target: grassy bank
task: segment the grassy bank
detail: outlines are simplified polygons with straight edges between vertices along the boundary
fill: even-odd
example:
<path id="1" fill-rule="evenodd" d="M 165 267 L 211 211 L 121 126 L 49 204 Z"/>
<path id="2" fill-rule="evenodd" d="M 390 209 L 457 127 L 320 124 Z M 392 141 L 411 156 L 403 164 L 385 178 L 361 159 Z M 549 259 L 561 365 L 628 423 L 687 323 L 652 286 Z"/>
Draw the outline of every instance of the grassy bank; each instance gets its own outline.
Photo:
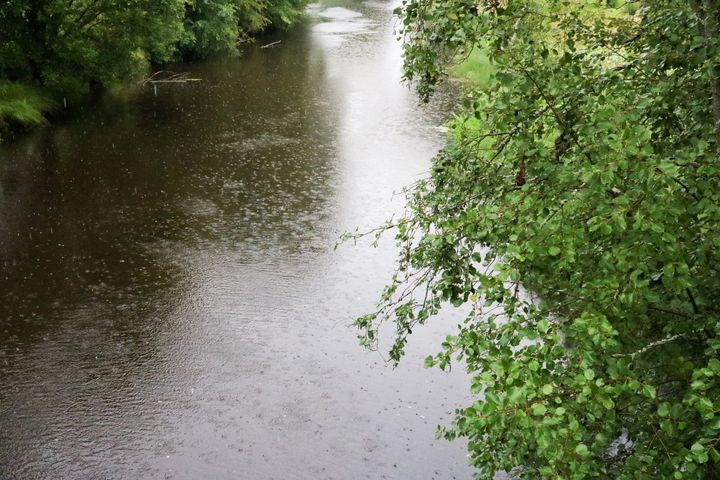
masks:
<path id="1" fill-rule="evenodd" d="M 476 48 L 467 56 L 452 67 L 449 72 L 451 78 L 456 80 L 463 84 L 469 89 L 486 87 L 489 83 L 490 78 L 493 72 L 493 68 L 486 53 L 481 48 Z"/>
<path id="2" fill-rule="evenodd" d="M 46 123 L 46 115 L 52 112 L 59 105 L 50 95 L 41 88 L 12 82 L 0 81 L 0 129 L 5 129 L 13 127 L 27 127 L 38 126 Z"/>

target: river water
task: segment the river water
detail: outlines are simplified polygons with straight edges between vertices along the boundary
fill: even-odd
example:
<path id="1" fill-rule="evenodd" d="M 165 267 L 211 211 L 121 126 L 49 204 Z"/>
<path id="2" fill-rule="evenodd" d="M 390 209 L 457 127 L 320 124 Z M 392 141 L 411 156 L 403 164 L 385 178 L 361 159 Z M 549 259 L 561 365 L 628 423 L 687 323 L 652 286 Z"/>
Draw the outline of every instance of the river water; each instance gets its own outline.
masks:
<path id="1" fill-rule="evenodd" d="M 401 52 L 394 34 L 393 3 L 341 1 L 310 5 L 307 19 L 294 30 L 245 49 L 241 57 L 178 67 L 202 82 L 146 88 L 108 98 L 65 121 L 23 137 L 0 149 L 0 479 L 445 479 L 470 477 L 464 443 L 434 440 L 435 425 L 448 423 L 454 409 L 466 403 L 467 378 L 422 368 L 422 357 L 438 350 L 441 336 L 451 331 L 451 320 L 443 317 L 415 335 L 402 366 L 392 370 L 379 354 L 360 349 L 350 324 L 355 316 L 370 311 L 395 262 L 392 243 L 333 246 L 342 231 L 374 227 L 403 206 L 395 191 L 423 175 L 444 138 L 437 128 L 453 105 L 441 97 L 428 106 L 419 106 L 413 93 L 400 84 Z M 277 40 L 282 42 L 266 49 L 258 46 Z"/>

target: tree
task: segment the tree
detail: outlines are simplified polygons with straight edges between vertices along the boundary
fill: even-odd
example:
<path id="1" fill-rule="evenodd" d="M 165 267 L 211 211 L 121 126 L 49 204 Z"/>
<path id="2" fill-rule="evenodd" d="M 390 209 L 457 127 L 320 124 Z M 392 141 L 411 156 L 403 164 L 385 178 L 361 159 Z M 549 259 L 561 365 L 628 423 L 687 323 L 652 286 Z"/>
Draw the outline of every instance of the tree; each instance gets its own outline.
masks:
<path id="1" fill-rule="evenodd" d="M 193 0 L 188 3 L 185 18 L 185 32 L 179 46 L 182 56 L 186 58 L 204 58 L 210 55 L 221 53 L 236 53 L 238 44 L 248 40 L 250 35 L 261 31 L 269 27 L 288 27 L 302 11 L 306 0 L 276 0 L 269 2 L 265 0 Z"/>
<path id="2" fill-rule="evenodd" d="M 256 32 L 267 26 L 268 21 L 263 14 L 266 4 L 259 0 L 201 0 L 188 3 L 185 19 L 185 34 L 180 44 L 181 55 L 186 58 L 204 58 L 210 55 L 221 53 L 227 54 L 237 52 L 238 43 L 246 39 L 251 32 Z"/>
<path id="3" fill-rule="evenodd" d="M 150 62 L 164 62 L 171 59 L 182 30 L 185 0 L 162 0 L 158 1 L 140 0 L 123 1 L 115 0 L 9 0 L 0 7 L 0 24 L 2 28 L 0 47 L 0 77 L 11 81 L 38 85 L 58 95 L 73 97 L 85 93 L 94 85 L 107 85 L 125 81 L 143 71 Z"/>
<path id="4" fill-rule="evenodd" d="M 489 86 L 469 93 L 467 103 L 451 123 L 452 138 L 434 161 L 430 176 L 409 189 L 406 215 L 385 225 L 381 231 L 394 230 L 400 251 L 398 271 L 383 293 L 378 310 L 357 320 L 363 344 L 375 347 L 380 323 L 392 322 L 396 331 L 390 357 L 399 362 L 411 331 L 435 315 L 446 303 L 467 308 L 467 318 L 426 363 L 444 368 L 461 361 L 471 375 L 476 402 L 457 412 L 452 426 L 440 430 L 447 438 L 466 437 L 478 478 L 492 478 L 496 470 L 512 470 L 521 478 L 720 478 L 720 157 L 720 54 L 718 28 L 720 7 L 717 0 L 612 2 L 569 0 L 405 0 L 401 9 L 405 47 L 405 76 L 415 84 L 422 99 L 431 95 L 450 63 L 482 48 L 495 69 Z"/>

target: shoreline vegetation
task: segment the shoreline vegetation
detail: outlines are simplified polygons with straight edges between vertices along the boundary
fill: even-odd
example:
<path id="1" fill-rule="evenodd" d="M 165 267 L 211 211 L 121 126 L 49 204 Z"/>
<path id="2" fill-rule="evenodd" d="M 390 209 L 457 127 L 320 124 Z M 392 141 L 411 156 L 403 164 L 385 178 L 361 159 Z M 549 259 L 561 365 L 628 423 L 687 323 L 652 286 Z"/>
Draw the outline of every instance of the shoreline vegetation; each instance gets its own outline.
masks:
<path id="1" fill-rule="evenodd" d="M 172 62 L 195 61 L 219 55 L 232 55 L 256 36 L 272 30 L 287 28 L 296 21 L 307 4 L 306 0 L 136 0 L 129 2 L 86 0 L 11 0 L 0 5 L 0 142 L 11 132 L 21 131 L 44 125 L 70 103 L 75 104 L 89 98 L 95 93 L 122 88 L 146 74 L 152 69 Z"/>

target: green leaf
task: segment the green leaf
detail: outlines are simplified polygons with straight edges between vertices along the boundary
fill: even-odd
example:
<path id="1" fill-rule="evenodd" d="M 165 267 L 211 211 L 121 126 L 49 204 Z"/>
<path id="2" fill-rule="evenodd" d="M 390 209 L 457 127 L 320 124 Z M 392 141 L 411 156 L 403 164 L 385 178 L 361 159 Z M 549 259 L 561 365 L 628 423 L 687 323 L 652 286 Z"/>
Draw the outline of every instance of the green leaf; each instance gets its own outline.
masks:
<path id="1" fill-rule="evenodd" d="M 546 406 L 540 403 L 534 403 L 531 407 L 532 414 L 536 416 L 541 416 L 545 414 L 547 410 Z"/>
<path id="2" fill-rule="evenodd" d="M 434 366 L 435 364 L 435 360 L 433 356 L 430 355 L 426 357 L 424 361 L 424 367 L 426 368 L 430 368 Z"/>
<path id="3" fill-rule="evenodd" d="M 653 399 L 657 398 L 656 397 L 656 390 L 654 386 L 650 385 L 643 385 L 643 394 L 647 397 Z"/>
<path id="4" fill-rule="evenodd" d="M 658 167 L 664 174 L 671 178 L 676 178 L 679 174 L 679 167 L 673 163 L 667 162 L 661 162 Z"/>
<path id="5" fill-rule="evenodd" d="M 575 453 L 582 457 L 587 457 L 590 453 L 587 446 L 585 444 L 581 443 L 575 447 Z"/>

